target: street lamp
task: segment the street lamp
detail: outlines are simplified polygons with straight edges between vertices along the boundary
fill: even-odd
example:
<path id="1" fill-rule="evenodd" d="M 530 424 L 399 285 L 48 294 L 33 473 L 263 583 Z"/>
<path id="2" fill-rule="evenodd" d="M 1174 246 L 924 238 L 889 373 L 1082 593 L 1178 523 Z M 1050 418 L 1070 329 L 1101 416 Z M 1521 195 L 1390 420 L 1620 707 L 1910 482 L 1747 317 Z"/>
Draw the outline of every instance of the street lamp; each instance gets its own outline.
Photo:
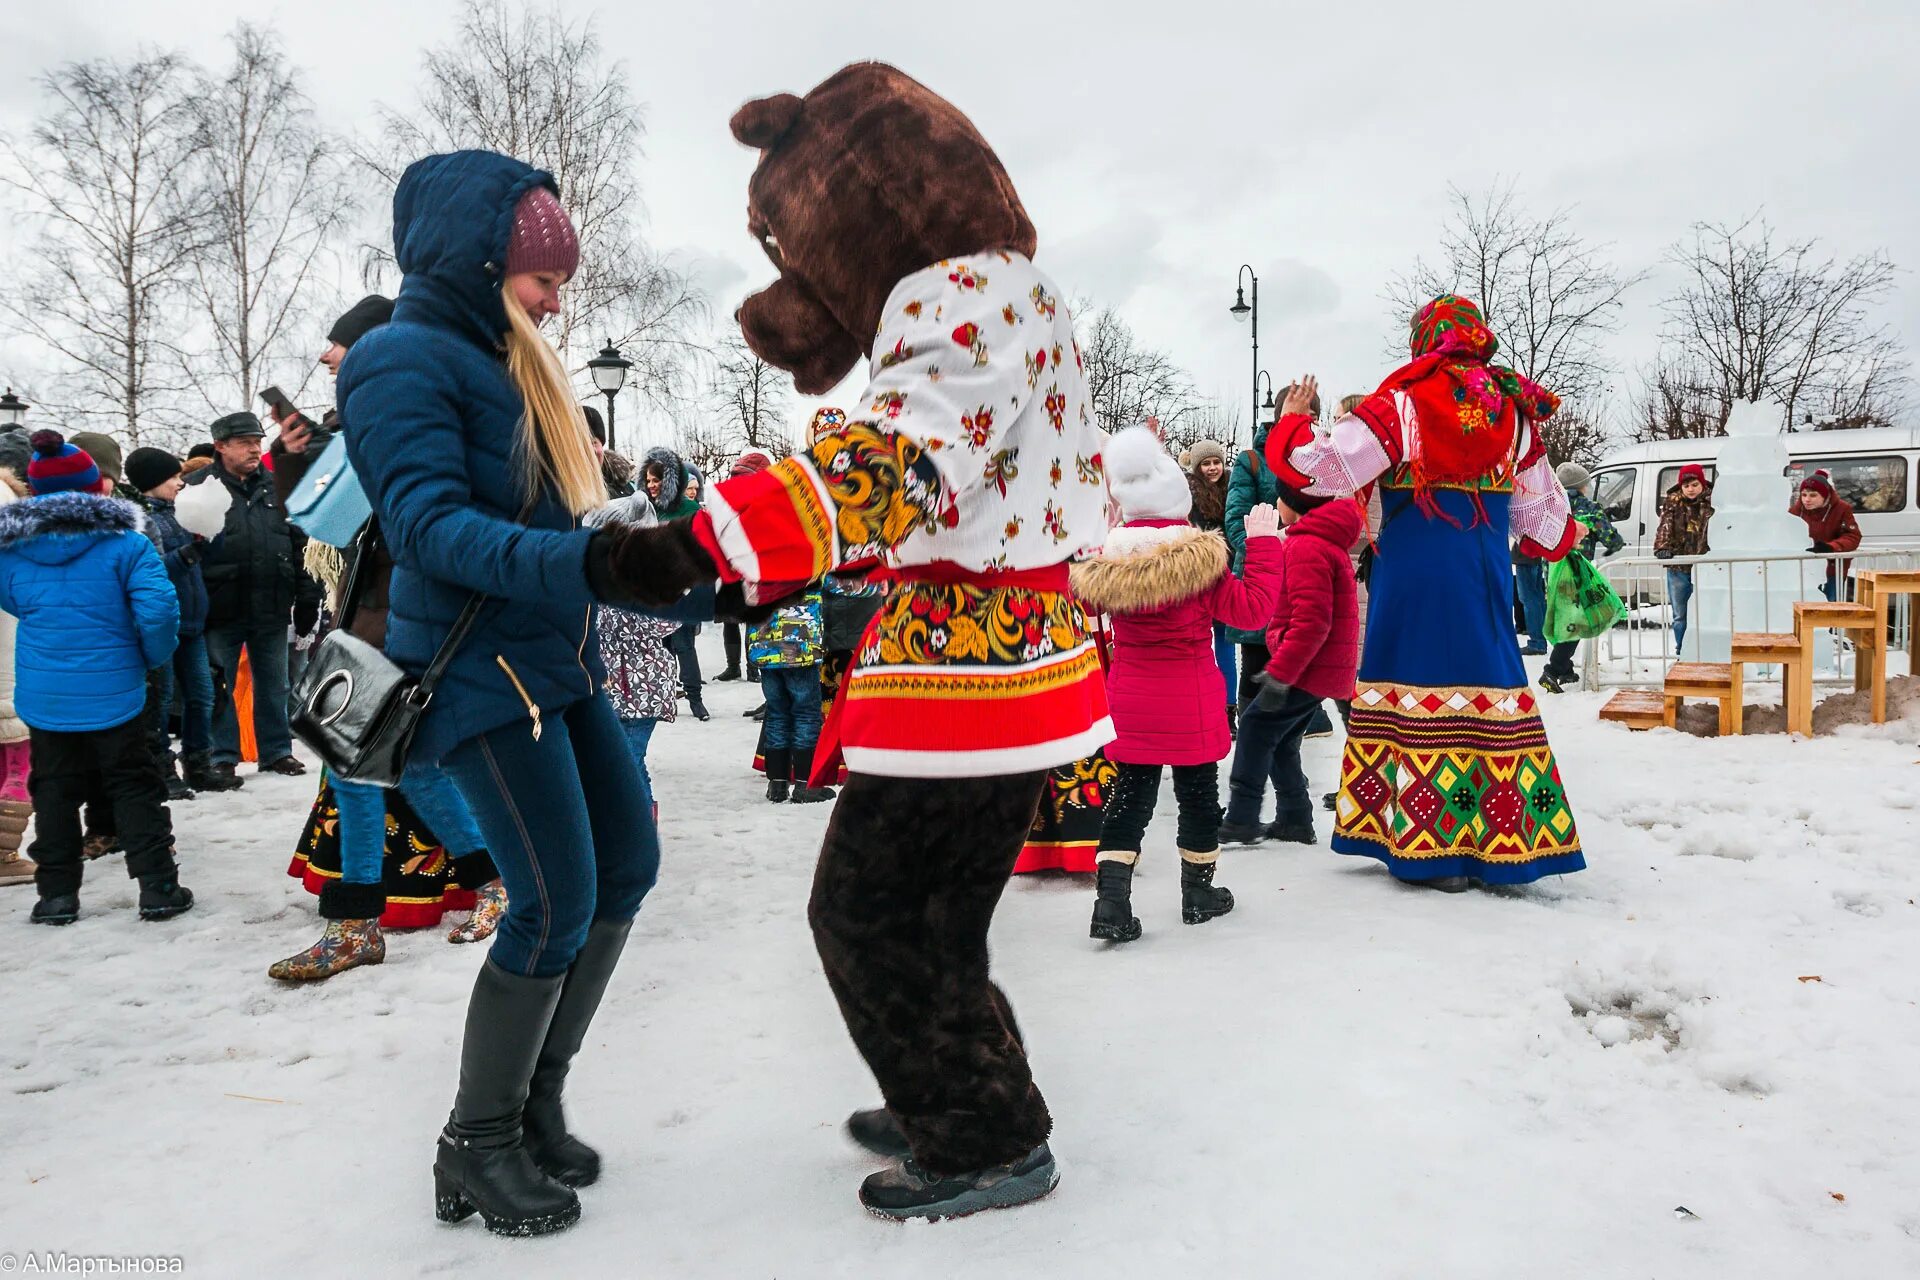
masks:
<path id="1" fill-rule="evenodd" d="M 0 429 L 10 429 L 21 425 L 29 408 L 29 404 L 17 397 L 9 385 L 0 397 Z"/>
<path id="2" fill-rule="evenodd" d="M 1244 320 L 1251 316 L 1252 336 L 1252 367 L 1254 371 L 1253 416 L 1254 428 L 1257 432 L 1260 405 L 1258 347 L 1258 284 L 1257 277 L 1250 265 L 1242 264 L 1236 279 L 1236 301 L 1229 310 L 1236 320 Z M 1249 307 L 1246 297 L 1246 280 L 1251 282 L 1252 301 Z"/>
<path id="3" fill-rule="evenodd" d="M 1260 401 L 1256 409 L 1255 427 L 1256 431 L 1260 424 L 1259 414 L 1262 409 L 1273 414 L 1269 419 L 1278 418 L 1272 390 L 1272 379 L 1266 370 L 1259 370 L 1256 375 L 1255 385 L 1256 399 L 1260 394 L 1261 380 L 1265 380 L 1266 388 L 1263 401 Z"/>
<path id="4" fill-rule="evenodd" d="M 623 386 L 628 371 L 633 365 L 609 341 L 598 356 L 586 362 L 595 386 L 605 395 L 607 402 L 606 445 L 609 450 L 616 450 L 615 423 L 615 397 Z"/>

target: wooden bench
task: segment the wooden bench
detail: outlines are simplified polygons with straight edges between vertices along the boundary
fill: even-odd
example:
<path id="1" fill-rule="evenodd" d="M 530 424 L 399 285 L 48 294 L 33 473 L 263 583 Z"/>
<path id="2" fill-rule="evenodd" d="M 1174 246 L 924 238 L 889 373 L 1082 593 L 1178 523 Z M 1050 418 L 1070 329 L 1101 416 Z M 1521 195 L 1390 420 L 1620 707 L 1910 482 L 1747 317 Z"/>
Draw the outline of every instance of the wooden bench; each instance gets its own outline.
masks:
<path id="1" fill-rule="evenodd" d="M 1823 601 L 1799 601 L 1794 604 L 1795 632 L 1804 656 L 1794 674 L 1788 733 L 1797 732 L 1809 737 L 1813 735 L 1813 698 L 1812 673 L 1816 632 L 1824 628 L 1852 632 L 1871 632 L 1877 624 L 1875 607 L 1867 604 Z M 1869 642 L 1861 648 L 1861 658 L 1881 668 L 1884 683 L 1884 645 Z"/>
<path id="2" fill-rule="evenodd" d="M 1794 710 L 1794 695 L 1799 671 L 1804 668 L 1810 672 L 1811 655 L 1796 633 L 1764 633 L 1735 633 L 1731 639 L 1732 665 L 1740 669 L 1749 664 L 1781 665 L 1782 669 L 1782 707 L 1786 720 L 1787 733 L 1793 732 L 1797 723 Z"/>
<path id="3" fill-rule="evenodd" d="M 1660 692 L 1651 690 L 1623 689 L 1614 694 L 1599 712 L 1600 719 L 1624 724 L 1631 730 L 1644 730 L 1673 724 L 1668 717 L 1666 699 Z"/>
<path id="4" fill-rule="evenodd" d="M 1733 663 L 1679 663 L 1668 670 L 1663 690 L 1664 723 L 1671 728 L 1676 722 L 1679 708 L 1686 699 L 1712 699 L 1718 704 L 1719 736 L 1739 736 L 1743 726 L 1743 667 Z"/>
<path id="5" fill-rule="evenodd" d="M 1869 688 L 1871 692 L 1873 722 L 1877 724 L 1886 722 L 1886 653 L 1890 608 L 1893 597 L 1897 595 L 1920 595 L 1920 570 L 1865 570 L 1856 575 L 1857 592 L 1860 605 L 1873 610 L 1874 624 L 1856 662 L 1856 689 Z M 1913 670 L 1911 659 L 1911 636 L 1909 642 L 1909 670 Z"/>

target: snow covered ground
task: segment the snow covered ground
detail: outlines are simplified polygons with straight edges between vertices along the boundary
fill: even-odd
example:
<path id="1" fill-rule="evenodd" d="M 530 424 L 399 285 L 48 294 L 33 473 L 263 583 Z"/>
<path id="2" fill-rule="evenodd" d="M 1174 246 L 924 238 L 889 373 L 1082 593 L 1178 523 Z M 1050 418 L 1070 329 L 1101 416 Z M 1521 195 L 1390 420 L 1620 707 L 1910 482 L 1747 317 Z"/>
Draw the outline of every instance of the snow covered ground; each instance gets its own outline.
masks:
<path id="1" fill-rule="evenodd" d="M 1914 858 L 1920 723 L 1854 728 L 1811 742 L 1632 734 L 1595 721 L 1600 695 L 1565 695 L 1545 708 L 1593 865 L 1587 873 L 1527 890 L 1448 897 L 1395 886 L 1374 864 L 1292 846 L 1227 853 L 1220 871 L 1240 909 L 1200 929 L 1179 924 L 1170 790 L 1135 890 L 1146 939 L 1111 953 L 1086 939 L 1091 887 L 1059 878 L 1017 880 L 999 914 L 995 953 L 1056 1116 L 1061 1188 L 1039 1206 L 940 1225 L 893 1226 L 861 1213 L 853 1192 L 874 1164 L 841 1139 L 837 1122 L 875 1096 L 818 972 L 803 911 L 826 808 L 768 807 L 752 773 L 748 686 L 712 686 L 713 722 L 680 721 L 654 739 L 667 861 L 568 1095 L 576 1125 L 608 1158 L 578 1227 L 552 1240 L 506 1241 L 432 1220 L 429 1160 L 452 1093 L 462 1009 L 480 953 L 425 932 L 392 937 L 388 962 L 306 990 L 270 984 L 265 966 L 314 936 L 313 901 L 284 871 L 312 780 L 255 778 L 243 792 L 175 807 L 184 866 L 200 906 L 177 923 L 141 925 L 118 862 L 93 863 L 75 927 L 29 928 L 30 889 L 1 890 L 0 1251 L 178 1255 L 190 1276 L 419 1275 L 482 1269 L 531 1275 L 681 1277 L 905 1275 L 1423 1277 L 1890 1277 L 1920 1274 L 1920 874 Z M 1331 787 L 1337 741 L 1308 744 L 1315 791 Z"/>

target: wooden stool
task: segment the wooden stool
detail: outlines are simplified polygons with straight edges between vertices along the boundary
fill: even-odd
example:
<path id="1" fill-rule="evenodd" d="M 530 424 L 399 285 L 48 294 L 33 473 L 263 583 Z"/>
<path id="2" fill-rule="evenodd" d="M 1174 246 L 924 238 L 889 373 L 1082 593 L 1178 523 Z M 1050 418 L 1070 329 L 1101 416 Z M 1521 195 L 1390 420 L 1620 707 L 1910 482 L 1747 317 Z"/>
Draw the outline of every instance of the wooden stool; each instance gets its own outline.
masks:
<path id="1" fill-rule="evenodd" d="M 1742 732 L 1743 710 L 1743 667 L 1729 663 L 1679 663 L 1668 670 L 1663 691 L 1664 723 L 1670 727 L 1675 724 L 1680 705 L 1688 698 L 1715 700 L 1719 706 L 1719 736 L 1737 736 Z"/>
<path id="2" fill-rule="evenodd" d="M 1851 632 L 1871 630 L 1876 624 L 1876 609 L 1871 605 L 1822 601 L 1799 601 L 1794 604 L 1795 628 L 1804 656 L 1796 674 L 1792 709 L 1789 721 L 1789 732 L 1799 732 L 1810 738 L 1813 734 L 1813 718 L 1812 668 L 1815 649 L 1815 633 L 1824 628 Z M 1885 647 L 1876 645 L 1869 652 L 1869 661 Z M 1799 718 L 1797 727 L 1793 722 L 1793 717 Z"/>
<path id="3" fill-rule="evenodd" d="M 1856 688 L 1869 687 L 1872 692 L 1872 717 L 1875 724 L 1886 722 L 1886 664 L 1887 632 L 1892 598 L 1897 595 L 1920 595 L 1920 570 L 1865 570 L 1856 575 L 1859 604 L 1874 611 L 1874 625 L 1869 638 L 1872 660 L 1868 671 L 1864 663 L 1856 665 Z M 1912 639 L 1909 635 L 1909 667 L 1911 672 Z"/>
<path id="4" fill-rule="evenodd" d="M 1742 670 L 1746 664 L 1780 665 L 1783 669 L 1782 690 L 1782 706 L 1788 734 L 1794 732 L 1797 722 L 1793 705 L 1798 672 L 1804 668 L 1810 671 L 1811 656 L 1795 633 L 1764 633 L 1735 633 L 1731 639 L 1731 665 Z"/>
<path id="5" fill-rule="evenodd" d="M 1654 690 L 1622 689 L 1614 694 L 1599 712 L 1600 719 L 1624 724 L 1631 730 L 1643 730 L 1672 724 L 1666 713 L 1666 700 L 1662 694 Z"/>

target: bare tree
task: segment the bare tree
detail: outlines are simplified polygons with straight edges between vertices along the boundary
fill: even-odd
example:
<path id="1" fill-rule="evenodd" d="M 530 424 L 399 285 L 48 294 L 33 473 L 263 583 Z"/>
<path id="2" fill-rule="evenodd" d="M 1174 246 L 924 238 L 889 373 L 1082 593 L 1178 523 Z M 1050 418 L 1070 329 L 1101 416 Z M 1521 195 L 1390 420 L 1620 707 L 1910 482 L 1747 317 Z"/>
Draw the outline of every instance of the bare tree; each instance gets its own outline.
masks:
<path id="1" fill-rule="evenodd" d="M 1758 214 L 1737 225 L 1696 223 L 1691 238 L 1670 248 L 1668 259 L 1687 274 L 1685 286 L 1667 302 L 1667 342 L 1674 360 L 1697 370 L 1706 389 L 1728 408 L 1735 402 L 1768 398 L 1782 406 L 1790 423 L 1806 421 L 1817 409 L 1844 416 L 1853 425 L 1887 421 L 1900 406 L 1906 387 L 1906 361 L 1896 340 L 1884 327 L 1873 325 L 1869 311 L 1892 289 L 1896 268 L 1883 252 L 1864 253 L 1844 262 L 1820 256 L 1815 239 L 1778 244 L 1772 227 Z"/>
<path id="2" fill-rule="evenodd" d="M 610 341 L 635 362 L 628 383 L 656 406 L 685 396 L 690 357 L 699 351 L 692 335 L 706 308 L 693 282 L 648 248 L 641 234 L 642 210 L 634 169 L 644 129 L 623 62 L 606 63 L 593 22 L 567 19 L 558 3 L 465 0 L 452 41 L 425 54 L 421 101 L 411 112 L 380 107 L 381 143 L 361 157 L 391 184 L 409 161 L 427 153 L 471 146 L 503 152 L 552 172 L 581 240 L 581 268 L 567 290 L 555 338 L 572 368 L 581 368 L 598 341 Z"/>
<path id="3" fill-rule="evenodd" d="M 102 60 L 66 64 L 39 81 L 50 102 L 32 128 L 28 142 L 0 141 L 6 162 L 0 180 L 22 197 L 23 211 L 40 224 L 25 262 L 18 270 L 17 302 L 6 311 L 6 322 L 46 347 L 57 360 L 46 404 L 66 422 L 119 431 L 134 447 L 150 439 L 178 440 L 189 420 L 181 407 L 173 352 L 179 315 L 168 306 L 179 297 L 203 238 L 203 220 L 183 187 L 200 147 L 183 65 L 174 55 L 148 52 L 129 62 Z"/>
<path id="4" fill-rule="evenodd" d="M 734 453 L 757 448 L 778 461 L 792 453 L 793 445 L 791 428 L 786 418 L 789 376 L 760 359 L 735 330 L 718 342 L 712 373 L 708 381 L 708 399 L 718 417 L 716 443 L 737 442 Z"/>
<path id="5" fill-rule="evenodd" d="M 275 37 L 243 22 L 232 33 L 233 60 L 223 76 L 202 75 L 194 99 L 199 158 L 197 196 L 209 211 L 211 235 L 194 259 L 192 295 L 210 350 L 183 361 L 187 378 L 213 413 L 250 405 L 257 390 L 280 377 L 300 388 L 315 368 L 316 344 L 297 342 L 314 328 L 313 309 L 333 293 L 322 269 L 354 203 L 339 146 L 319 128 Z"/>
<path id="6" fill-rule="evenodd" d="M 1501 344 L 1501 360 L 1571 403 L 1591 403 L 1602 397 L 1614 372 L 1602 349 L 1603 340 L 1618 327 L 1624 293 L 1644 279 L 1644 273 L 1624 274 L 1607 259 L 1607 246 L 1590 244 L 1572 228 L 1572 211 L 1563 207 L 1538 218 L 1521 207 L 1511 183 L 1475 195 L 1450 187 L 1451 212 L 1441 237 L 1442 260 L 1433 266 L 1423 261 L 1393 282 L 1387 295 L 1402 323 L 1438 294 L 1459 293 L 1474 299 Z"/>
<path id="7" fill-rule="evenodd" d="M 1242 408 L 1237 401 L 1224 404 L 1216 399 L 1196 402 L 1191 411 L 1179 416 L 1171 423 L 1162 419 L 1162 435 L 1169 452 L 1177 457 L 1202 439 L 1219 442 L 1230 454 L 1236 449 Z"/>
<path id="8" fill-rule="evenodd" d="M 1635 399 L 1629 431 L 1635 441 L 1705 438 L 1722 435 L 1731 406 L 1714 384 L 1711 374 L 1668 352 L 1640 373 L 1641 387 Z"/>
<path id="9" fill-rule="evenodd" d="M 1091 407 L 1097 423 L 1103 430 L 1116 431 L 1142 423 L 1147 417 L 1158 417 L 1163 434 L 1169 437 L 1202 408 L 1189 376 L 1166 353 L 1143 345 L 1122 318 L 1110 307 L 1095 308 L 1090 302 L 1076 302 L 1073 310 Z"/>

